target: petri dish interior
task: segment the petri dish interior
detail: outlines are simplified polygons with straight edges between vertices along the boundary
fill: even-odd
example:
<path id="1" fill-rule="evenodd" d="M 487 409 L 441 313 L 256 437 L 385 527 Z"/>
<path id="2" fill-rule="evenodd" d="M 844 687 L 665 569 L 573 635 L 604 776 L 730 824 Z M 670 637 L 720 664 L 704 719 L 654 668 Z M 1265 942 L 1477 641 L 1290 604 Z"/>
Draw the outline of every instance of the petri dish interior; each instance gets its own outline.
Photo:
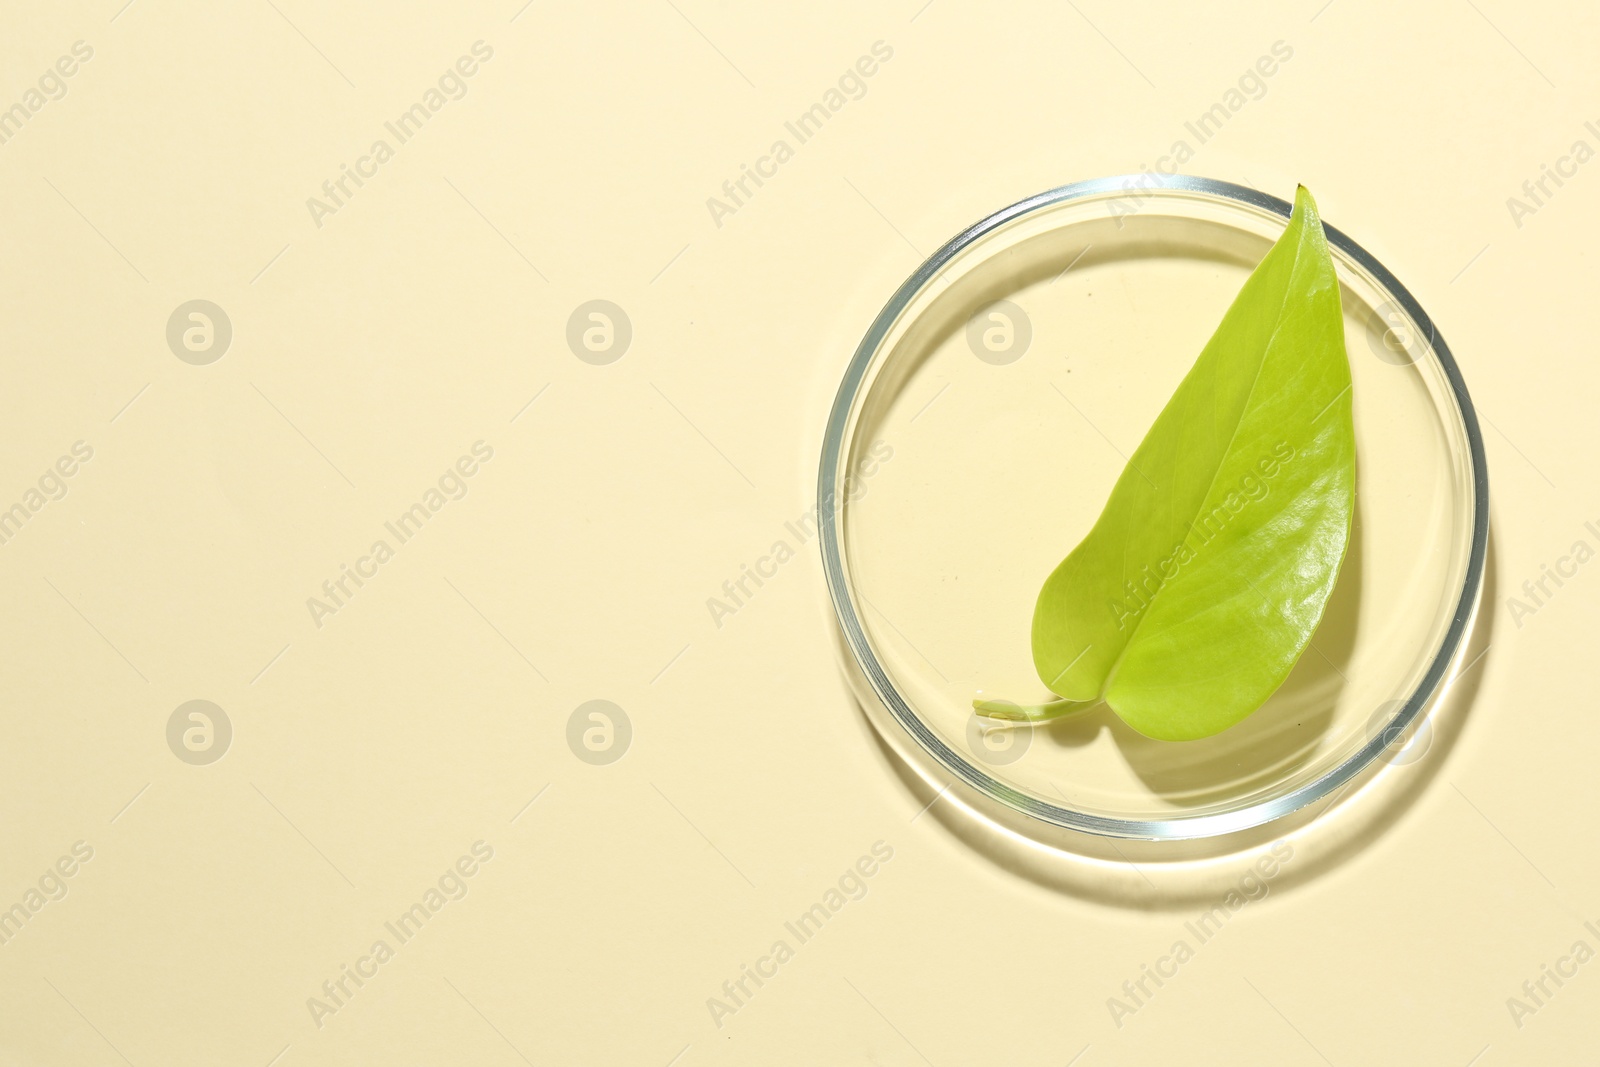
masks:
<path id="1" fill-rule="evenodd" d="M 1312 644 L 1270 702 L 1233 728 L 1199 741 L 1162 743 L 1135 733 L 1104 706 L 1077 717 L 1032 727 L 998 724 L 972 713 L 975 695 L 1032 703 L 1050 698 L 1033 669 L 1029 639 L 1034 600 L 1045 577 L 1091 528 L 1134 449 L 1211 335 L 1246 278 L 1287 224 L 1288 202 L 1207 178 L 1101 179 L 1052 190 L 999 212 L 951 240 L 903 285 L 870 328 L 847 372 L 827 428 L 819 487 L 823 559 L 845 646 L 869 716 L 888 742 L 930 781 L 955 785 L 975 808 L 1027 833 L 1051 827 L 1103 836 L 1155 840 L 1212 837 L 1260 825 L 1333 793 L 1361 774 L 1424 714 L 1446 678 L 1476 609 L 1487 539 L 1487 487 L 1481 438 L 1466 389 L 1443 340 L 1413 298 L 1378 262 L 1329 224 L 1326 228 L 1341 283 L 1357 442 L 1356 514 L 1347 559 Z"/>

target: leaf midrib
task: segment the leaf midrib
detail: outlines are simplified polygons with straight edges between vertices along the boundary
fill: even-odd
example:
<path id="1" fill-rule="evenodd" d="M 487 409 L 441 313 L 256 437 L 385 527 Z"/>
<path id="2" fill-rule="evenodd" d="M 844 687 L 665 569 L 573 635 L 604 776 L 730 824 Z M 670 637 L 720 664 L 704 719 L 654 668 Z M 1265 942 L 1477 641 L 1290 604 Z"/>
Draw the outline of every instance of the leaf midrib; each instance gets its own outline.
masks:
<path id="1" fill-rule="evenodd" d="M 1295 278 L 1296 268 L 1300 265 L 1302 244 L 1305 238 L 1305 220 L 1301 218 L 1302 233 L 1297 244 L 1271 334 L 1264 347 L 1244 402 L 1226 445 L 1220 454 L 1222 458 L 1199 501 L 1194 514 L 1188 521 L 1188 528 L 1192 532 L 1195 521 L 1217 485 L 1227 458 L 1231 453 L 1241 427 L 1251 409 L 1255 393 L 1272 347 L 1283 326 L 1284 310 L 1287 306 Z M 1135 621 L 1131 632 L 1107 671 L 1098 695 L 1102 700 L 1112 686 L 1118 670 L 1144 623 L 1154 612 L 1154 607 L 1171 580 L 1164 582 L 1150 597 L 1150 603 Z M 1126 582 L 1126 546 L 1124 546 L 1122 577 Z M 1057 684 L 1070 669 L 1070 665 L 1055 678 Z"/>

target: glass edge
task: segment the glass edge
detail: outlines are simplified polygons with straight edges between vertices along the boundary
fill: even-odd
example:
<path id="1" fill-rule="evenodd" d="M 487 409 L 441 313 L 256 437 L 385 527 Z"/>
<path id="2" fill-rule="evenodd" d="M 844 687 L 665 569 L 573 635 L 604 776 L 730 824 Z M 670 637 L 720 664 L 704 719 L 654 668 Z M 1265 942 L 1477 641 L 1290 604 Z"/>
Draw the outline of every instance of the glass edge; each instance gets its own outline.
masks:
<path id="1" fill-rule="evenodd" d="M 1259 190 L 1216 179 L 1179 175 L 1159 177 L 1144 174 L 1110 176 L 1071 183 L 1033 195 L 995 212 L 957 234 L 923 262 L 893 294 L 870 325 L 851 358 L 833 402 L 824 435 L 817 490 L 819 546 L 833 611 L 856 663 L 876 695 L 897 722 L 935 761 L 988 799 L 1053 826 L 1101 837 L 1153 840 L 1196 840 L 1242 832 L 1284 817 L 1341 789 L 1376 762 L 1394 728 L 1403 731 L 1427 708 L 1445 680 L 1476 614 L 1487 555 L 1488 523 L 1488 483 L 1485 450 L 1474 406 L 1449 345 L 1418 301 L 1383 264 L 1340 229 L 1323 222 L 1329 242 L 1371 274 L 1429 336 L 1432 350 L 1444 373 L 1462 421 L 1472 467 L 1473 512 L 1469 553 L 1461 593 L 1444 638 L 1418 685 L 1384 729 L 1334 768 L 1287 794 L 1230 811 L 1160 820 L 1115 819 L 1053 805 L 1022 793 L 983 772 L 946 745 L 912 712 L 874 655 L 849 590 L 842 561 L 836 497 L 845 432 L 863 381 L 884 338 L 914 297 L 960 252 L 1012 220 L 1046 207 L 1111 192 L 1135 193 L 1151 189 L 1194 192 L 1248 205 L 1288 220 L 1293 205 Z"/>

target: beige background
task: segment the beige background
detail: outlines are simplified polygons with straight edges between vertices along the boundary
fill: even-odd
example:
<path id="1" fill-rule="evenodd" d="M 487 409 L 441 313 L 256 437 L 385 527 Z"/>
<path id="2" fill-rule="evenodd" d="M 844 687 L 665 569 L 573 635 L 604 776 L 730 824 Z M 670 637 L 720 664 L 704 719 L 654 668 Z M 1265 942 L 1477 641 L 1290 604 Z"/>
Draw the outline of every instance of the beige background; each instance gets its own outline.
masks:
<path id="1" fill-rule="evenodd" d="M 616 8 L 542 1 L 416 6 L 105 0 L 12 10 L 0 42 L 0 107 L 11 106 L 80 40 L 94 53 L 0 150 L 4 218 L 0 507 L 10 507 L 80 439 L 94 454 L 1 550 L 0 909 L 63 885 L 0 949 L 0 1062 L 20 1064 L 619 1063 L 637 1064 L 1578 1063 L 1593 1055 L 1600 964 L 1587 965 L 1519 1028 L 1505 1003 L 1600 920 L 1594 827 L 1598 725 L 1588 692 L 1600 579 L 1585 570 L 1518 627 L 1504 599 L 1600 520 L 1594 489 L 1593 259 L 1600 167 L 1585 167 L 1518 228 L 1505 201 L 1600 119 L 1596 14 L 1581 5 L 1343 1 L 1154 9 L 1103 2 L 749 5 L 663 0 Z M 1184 169 L 1288 194 L 1296 181 L 1407 283 L 1449 337 L 1485 417 L 1494 496 L 1494 636 L 1461 734 L 1404 812 L 1340 860 L 1246 908 L 1137 1014 L 1115 1026 L 1106 1001 L 1181 936 L 1197 905 L 1114 907 L 1016 876 L 974 847 L 885 756 L 839 675 L 819 563 L 810 549 L 718 629 L 704 603 L 809 505 L 824 416 L 848 353 L 884 299 L 937 243 L 998 206 L 1058 183 L 1150 165 L 1277 40 L 1294 56 Z M 879 40 L 894 50 L 866 88 L 720 228 L 704 203 Z M 494 457 L 320 629 L 305 604 L 480 439 Z M 706 1005 L 879 840 L 894 850 L 867 887 L 719 1029 Z M 494 56 L 320 228 L 305 205 L 481 39 Z M 465 887 L 319 1027 L 307 1005 L 480 840 L 494 850 Z M 634 338 L 617 363 L 586 365 L 565 344 L 568 315 L 597 297 L 626 309 Z M 625 708 L 635 734 L 621 761 L 592 767 L 567 747 L 568 716 L 591 698 Z M 167 719 L 189 699 L 214 700 L 234 729 L 223 759 L 195 767 L 167 746 Z M 167 318 L 193 298 L 224 308 L 234 336 L 221 360 L 196 367 L 168 349 Z M 81 840 L 94 854 L 59 884 L 45 874 Z"/>

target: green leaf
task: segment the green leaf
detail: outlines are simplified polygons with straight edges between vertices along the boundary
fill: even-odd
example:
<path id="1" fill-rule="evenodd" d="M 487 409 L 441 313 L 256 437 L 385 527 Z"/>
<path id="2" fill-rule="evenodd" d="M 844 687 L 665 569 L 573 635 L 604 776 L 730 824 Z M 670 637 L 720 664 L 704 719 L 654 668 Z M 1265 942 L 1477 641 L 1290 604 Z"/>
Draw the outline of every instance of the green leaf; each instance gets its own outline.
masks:
<path id="1" fill-rule="evenodd" d="M 1159 740 L 1189 740 L 1219 733 L 1259 708 L 1287 677 L 1319 623 L 1346 551 L 1354 503 L 1354 429 L 1338 282 L 1314 200 L 1301 186 L 1286 230 L 1244 284 L 1217 330 L 1128 463 L 1093 529 L 1044 582 L 1033 618 L 1032 645 L 1036 669 L 1048 689 L 1071 703 L 1102 700 L 1136 731 Z"/>

